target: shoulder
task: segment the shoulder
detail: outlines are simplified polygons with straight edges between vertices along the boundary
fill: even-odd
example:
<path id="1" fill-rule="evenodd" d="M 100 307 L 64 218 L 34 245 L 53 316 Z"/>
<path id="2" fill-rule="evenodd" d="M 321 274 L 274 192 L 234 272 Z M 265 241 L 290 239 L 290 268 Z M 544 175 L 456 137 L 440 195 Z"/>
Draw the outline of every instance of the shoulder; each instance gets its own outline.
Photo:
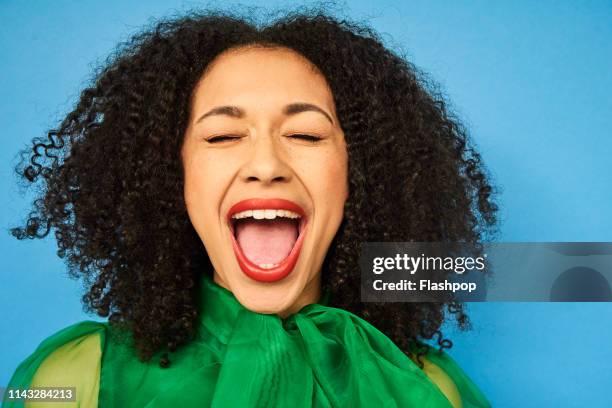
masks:
<path id="1" fill-rule="evenodd" d="M 107 328 L 107 323 L 91 321 L 83 321 L 71 325 L 60 330 L 44 339 L 34 351 L 18 366 L 7 387 L 23 389 L 41 387 L 76 387 L 76 394 L 81 406 L 96 407 L 102 356 Z M 46 406 L 39 403 L 27 403 L 26 407 Z M 7 407 L 12 407 L 11 403 L 5 402 Z"/>
<path id="2" fill-rule="evenodd" d="M 428 346 L 428 350 L 423 359 L 424 365 L 423 369 L 425 373 L 438 387 L 452 404 L 455 408 L 484 408 L 491 407 L 491 405 L 484 395 L 476 385 L 450 356 L 446 353 L 438 351 Z"/>
<path id="3" fill-rule="evenodd" d="M 423 370 L 429 379 L 435 384 L 451 403 L 454 408 L 461 408 L 463 407 L 460 393 L 455 383 L 452 379 L 441 367 L 436 364 L 431 362 L 427 357 L 422 357 L 423 366 Z"/>

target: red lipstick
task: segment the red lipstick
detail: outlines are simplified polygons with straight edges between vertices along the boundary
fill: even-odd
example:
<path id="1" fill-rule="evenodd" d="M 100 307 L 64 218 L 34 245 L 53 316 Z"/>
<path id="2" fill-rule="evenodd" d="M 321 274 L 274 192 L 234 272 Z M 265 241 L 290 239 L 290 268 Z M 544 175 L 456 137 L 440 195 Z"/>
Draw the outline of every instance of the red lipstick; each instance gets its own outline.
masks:
<path id="1" fill-rule="evenodd" d="M 291 273 L 296 264 L 300 254 L 307 227 L 305 212 L 299 205 L 291 201 L 283 199 L 268 199 L 254 198 L 241 201 L 233 205 L 228 212 L 227 216 L 227 220 L 231 233 L 233 249 L 240 267 L 243 272 L 252 279 L 261 282 L 274 282 L 283 279 Z M 287 257 L 276 266 L 269 268 L 263 268 L 249 260 L 236 240 L 232 219 L 233 215 L 244 211 L 253 210 L 267 210 L 265 209 L 286 210 L 297 214 L 301 217 L 298 219 L 299 235 Z"/>

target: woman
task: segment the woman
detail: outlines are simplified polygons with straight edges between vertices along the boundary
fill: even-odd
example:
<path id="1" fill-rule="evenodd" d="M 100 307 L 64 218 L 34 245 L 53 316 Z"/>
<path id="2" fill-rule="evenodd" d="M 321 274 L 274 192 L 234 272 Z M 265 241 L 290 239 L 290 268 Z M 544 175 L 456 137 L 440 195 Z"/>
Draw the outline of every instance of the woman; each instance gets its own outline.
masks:
<path id="1" fill-rule="evenodd" d="M 409 63 L 384 47 L 373 31 L 320 13 L 289 15 L 261 28 L 245 19 L 212 12 L 163 22 L 129 42 L 109 61 L 58 128 L 33 146 L 29 159 L 18 171 L 31 182 L 45 185 L 24 228 L 12 229 L 17 239 L 43 237 L 54 227 L 61 257 L 66 258 L 73 276 L 83 276 L 91 286 L 83 300 L 90 310 L 109 317 L 108 323 L 81 321 L 49 337 L 17 369 L 8 387 L 74 386 L 81 407 L 240 406 L 330 406 L 474 407 L 489 406 L 484 396 L 442 349 L 451 347 L 439 330 L 448 310 L 464 325 L 468 322 L 460 303 L 360 303 L 357 259 L 362 241 L 478 241 L 484 231 L 495 224 L 496 208 L 478 154 L 468 147 L 466 134 Z M 439 351 L 422 342 L 436 339 Z"/>

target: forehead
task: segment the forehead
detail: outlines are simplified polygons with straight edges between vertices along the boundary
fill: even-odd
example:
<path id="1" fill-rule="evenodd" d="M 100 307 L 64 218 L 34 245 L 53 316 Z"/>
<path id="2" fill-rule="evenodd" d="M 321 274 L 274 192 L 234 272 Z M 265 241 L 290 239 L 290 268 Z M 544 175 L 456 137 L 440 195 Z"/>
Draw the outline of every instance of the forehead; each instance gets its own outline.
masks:
<path id="1" fill-rule="evenodd" d="M 194 108 L 222 104 L 256 104 L 261 105 L 267 102 L 279 104 L 292 103 L 297 101 L 314 103 L 323 105 L 333 111 L 333 98 L 326 80 L 314 65 L 300 54 L 292 50 L 284 48 L 265 48 L 256 46 L 254 47 L 245 47 L 227 51 L 220 55 L 211 63 L 199 82 L 194 95 Z"/>

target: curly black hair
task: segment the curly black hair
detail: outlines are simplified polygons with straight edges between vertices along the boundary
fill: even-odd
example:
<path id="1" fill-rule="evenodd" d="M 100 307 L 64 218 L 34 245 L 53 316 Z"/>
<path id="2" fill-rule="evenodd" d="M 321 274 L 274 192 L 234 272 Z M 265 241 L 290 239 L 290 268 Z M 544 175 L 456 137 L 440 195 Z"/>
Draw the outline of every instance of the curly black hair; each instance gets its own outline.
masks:
<path id="1" fill-rule="evenodd" d="M 454 314 L 461 328 L 469 323 L 462 304 L 454 300 L 444 303 L 361 303 L 358 259 L 362 241 L 477 242 L 496 226 L 495 192 L 463 125 L 450 111 L 447 100 L 417 67 L 384 45 L 379 35 L 367 25 L 333 17 L 324 10 L 289 12 L 264 25 L 228 12 L 189 13 L 161 21 L 118 47 L 82 92 L 75 107 L 46 138 L 35 138 L 15 170 L 30 185 L 40 187 L 24 226 L 10 229 L 17 239 L 46 237 L 53 227 L 61 258 L 65 258 L 71 278 L 83 278 L 87 289 L 83 297 L 84 308 L 130 331 L 142 362 L 163 351 L 160 364 L 168 366 L 168 354 L 193 338 L 198 317 L 197 281 L 199 274 L 213 271 L 201 241 L 190 222 L 183 197 L 183 171 L 180 155 L 194 88 L 207 66 L 221 53 L 233 47 L 248 45 L 289 48 L 308 58 L 326 78 L 334 96 L 338 116 L 346 138 L 349 160 L 349 197 L 345 205 L 344 218 L 324 261 L 322 289 L 331 293 L 330 306 L 342 308 L 364 318 L 388 336 L 412 359 L 414 345 L 433 338 L 441 349 L 452 345 L 439 330 L 448 313 Z"/>

